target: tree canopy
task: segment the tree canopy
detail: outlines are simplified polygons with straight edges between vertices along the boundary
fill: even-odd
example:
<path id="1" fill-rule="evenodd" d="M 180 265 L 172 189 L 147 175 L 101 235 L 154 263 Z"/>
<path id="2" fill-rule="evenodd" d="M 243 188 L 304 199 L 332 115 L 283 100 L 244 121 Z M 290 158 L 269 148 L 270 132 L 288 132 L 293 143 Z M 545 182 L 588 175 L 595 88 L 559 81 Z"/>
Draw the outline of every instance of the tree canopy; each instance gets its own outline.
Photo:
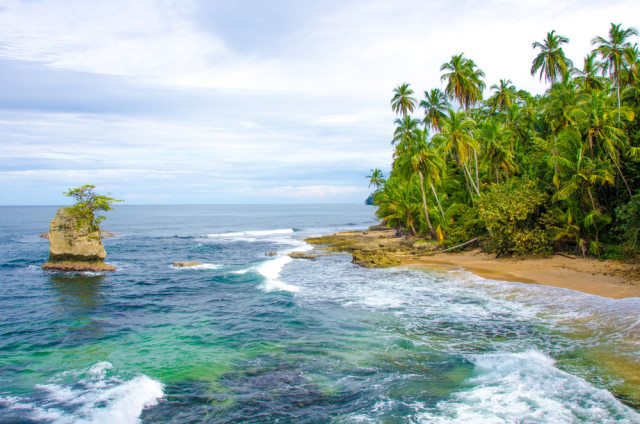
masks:
<path id="1" fill-rule="evenodd" d="M 102 215 L 96 215 L 96 211 L 107 211 L 112 210 L 113 203 L 122 201 L 106 195 L 100 195 L 95 192 L 95 185 L 84 185 L 78 188 L 71 189 L 63 193 L 67 196 L 75 199 L 75 204 L 65 209 L 78 218 L 79 223 L 88 225 L 92 231 L 99 231 L 99 225 L 106 217 Z"/>
<path id="2" fill-rule="evenodd" d="M 408 82 L 393 89 L 392 108 L 399 115 L 392 138 L 394 153 L 391 171 L 386 180 L 376 168 L 367 178 L 377 188 L 374 198 L 378 217 L 389 226 L 451 245 L 476 237 L 486 236 L 485 248 L 498 253 L 546 253 L 560 249 L 582 254 L 605 255 L 612 257 L 636 257 L 640 251 L 638 217 L 630 218 L 637 209 L 640 192 L 640 59 L 636 29 L 613 24 L 607 36 L 593 38 L 593 50 L 586 54 L 582 68 L 577 70 L 562 49 L 570 40 L 551 30 L 542 42 L 535 42 L 531 73 L 550 84 L 544 94 L 535 96 L 517 88 L 507 77 L 491 85 L 489 98 L 483 101 L 485 75 L 475 62 L 461 54 L 454 55 L 440 67 L 443 87 L 424 90 L 424 100 L 417 101 Z M 423 115 L 414 118 L 413 111 Z"/>

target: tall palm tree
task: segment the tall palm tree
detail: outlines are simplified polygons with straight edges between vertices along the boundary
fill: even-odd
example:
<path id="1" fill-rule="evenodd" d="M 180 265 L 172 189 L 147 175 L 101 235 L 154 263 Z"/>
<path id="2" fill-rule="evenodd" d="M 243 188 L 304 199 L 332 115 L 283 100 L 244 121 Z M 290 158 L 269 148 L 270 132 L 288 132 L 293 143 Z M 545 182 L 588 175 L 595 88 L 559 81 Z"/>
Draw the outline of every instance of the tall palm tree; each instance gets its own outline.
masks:
<path id="1" fill-rule="evenodd" d="M 607 40 L 602 37 L 598 36 L 592 39 L 592 45 L 597 46 L 594 51 L 600 54 L 604 61 L 603 73 L 609 72 L 610 77 L 615 82 L 618 102 L 618 108 L 620 108 L 620 97 L 621 75 L 622 68 L 625 66 L 625 57 L 624 52 L 625 48 L 630 47 L 628 40 L 632 35 L 638 35 L 638 31 L 634 28 L 622 29 L 620 24 L 616 25 L 612 23 L 609 32 L 609 39 Z"/>
<path id="2" fill-rule="evenodd" d="M 444 223 L 444 212 L 438 198 L 433 184 L 441 178 L 441 172 L 444 167 L 444 163 L 434 151 L 427 143 L 427 132 L 420 130 L 415 131 L 410 145 L 404 153 L 398 157 L 398 171 L 408 179 L 417 174 L 421 193 L 424 216 L 432 238 L 436 238 L 436 232 L 430 218 L 427 203 L 425 186 L 429 185 L 433 192 L 441 214 Z"/>
<path id="3" fill-rule="evenodd" d="M 434 136 L 434 140 L 439 146 L 445 156 L 451 154 L 458 168 L 463 171 L 468 189 L 473 198 L 472 186 L 479 197 L 480 193 L 478 185 L 473 179 L 468 164 L 472 151 L 476 146 L 476 142 L 471 135 L 475 122 L 467 117 L 464 112 L 456 112 L 450 108 L 448 117 L 445 119 L 444 124 L 440 133 Z"/>
<path id="4" fill-rule="evenodd" d="M 555 34 L 555 29 L 548 33 L 546 38 L 542 43 L 534 42 L 531 47 L 535 49 L 539 48 L 540 52 L 535 58 L 532 63 L 531 72 L 531 76 L 539 72 L 541 81 L 544 74 L 545 80 L 553 84 L 565 74 L 566 74 L 573 65 L 572 61 L 567 58 L 564 53 L 561 46 L 569 42 L 568 38 Z"/>
<path id="5" fill-rule="evenodd" d="M 392 110 L 398 114 L 401 114 L 403 118 L 407 116 L 408 112 L 413 112 L 416 104 L 416 99 L 410 96 L 414 95 L 414 91 L 410 88 L 410 84 L 404 83 L 393 89 L 394 96 L 391 101 Z"/>
<path id="6" fill-rule="evenodd" d="M 420 101 L 419 106 L 425 110 L 425 117 L 423 121 L 425 125 L 436 131 L 440 131 L 443 121 L 446 116 L 445 111 L 451 106 L 447 100 L 445 95 L 441 90 L 436 88 L 431 90 L 430 92 L 425 91 L 425 100 Z"/>
<path id="7" fill-rule="evenodd" d="M 474 62 L 470 59 L 465 58 L 463 53 L 452 56 L 451 60 L 443 64 L 440 69 L 442 71 L 447 71 L 441 76 L 441 80 L 447 82 L 445 93 L 450 100 L 456 100 L 466 111 L 473 105 L 482 100 L 482 94 L 486 85 L 482 80 L 485 75 L 483 71 L 478 68 Z"/>

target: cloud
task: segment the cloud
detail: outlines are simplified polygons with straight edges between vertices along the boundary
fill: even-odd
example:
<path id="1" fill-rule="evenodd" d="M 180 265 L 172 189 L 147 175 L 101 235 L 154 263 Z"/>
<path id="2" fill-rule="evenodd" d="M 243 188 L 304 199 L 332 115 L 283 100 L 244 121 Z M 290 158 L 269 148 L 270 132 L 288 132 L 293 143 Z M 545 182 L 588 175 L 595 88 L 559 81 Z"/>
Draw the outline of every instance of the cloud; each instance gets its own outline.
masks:
<path id="1" fill-rule="evenodd" d="M 138 202 L 208 203 L 260 201 L 285 202 L 319 199 L 360 202 L 368 191 L 366 177 L 371 168 L 389 169 L 394 116 L 388 106 L 393 86 L 409 81 L 420 99 L 422 91 L 441 86 L 439 66 L 453 55 L 464 52 L 486 72 L 488 88 L 502 78 L 510 78 L 516 86 L 540 94 L 546 87 L 529 73 L 535 52 L 530 45 L 554 29 L 571 40 L 564 50 L 579 66 L 593 36 L 606 33 L 611 22 L 634 25 L 624 20 L 640 15 L 640 4 L 632 1 L 544 1 L 540 2 L 492 0 L 480 3 L 468 0 L 458 2 L 362 0 L 316 2 L 287 0 L 275 3 L 256 0 L 221 1 L 185 0 L 88 2 L 81 0 L 0 1 L 0 140 L 0 183 L 7 187 L 0 196 L 0 204 L 58 202 L 59 193 L 75 184 L 96 183 L 130 195 Z"/>

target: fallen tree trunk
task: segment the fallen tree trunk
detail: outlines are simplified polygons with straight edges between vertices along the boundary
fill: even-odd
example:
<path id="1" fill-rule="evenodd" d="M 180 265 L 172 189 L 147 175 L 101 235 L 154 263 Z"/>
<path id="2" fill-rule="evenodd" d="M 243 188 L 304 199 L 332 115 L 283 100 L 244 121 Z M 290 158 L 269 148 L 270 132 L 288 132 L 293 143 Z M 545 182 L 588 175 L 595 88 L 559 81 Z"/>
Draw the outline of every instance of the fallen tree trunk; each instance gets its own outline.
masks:
<path id="1" fill-rule="evenodd" d="M 480 237 L 475 238 L 467 241 L 461 244 L 442 250 L 435 251 L 422 254 L 423 255 L 434 255 L 439 253 L 443 253 L 454 250 L 472 243 L 477 241 Z"/>

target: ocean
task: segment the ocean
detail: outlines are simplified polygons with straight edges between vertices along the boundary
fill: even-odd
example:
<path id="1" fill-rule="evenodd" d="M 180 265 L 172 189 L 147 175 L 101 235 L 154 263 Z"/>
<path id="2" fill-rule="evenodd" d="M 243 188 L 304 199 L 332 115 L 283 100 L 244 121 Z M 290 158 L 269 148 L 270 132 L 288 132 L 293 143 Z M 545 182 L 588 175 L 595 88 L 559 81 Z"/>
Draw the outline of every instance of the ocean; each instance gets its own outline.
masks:
<path id="1" fill-rule="evenodd" d="M 551 287 L 483 279 L 461 269 L 423 270 L 402 268 L 366 269 L 351 264 L 351 255 L 335 254 L 313 260 L 291 259 L 286 253 L 311 250 L 304 237 L 365 228 L 375 223 L 373 207 L 361 205 L 258 205 L 144 206 L 118 205 L 102 224 L 102 229 L 121 234 L 104 240 L 108 262 L 119 269 L 111 273 L 67 273 L 43 271 L 40 267 L 48 258 L 48 242 L 39 235 L 47 231 L 57 207 L 0 207 L 0 423 L 583 423 L 640 423 L 640 298 L 614 300 Z M 191 268 L 174 268 L 174 261 L 198 261 L 204 264 Z"/>

